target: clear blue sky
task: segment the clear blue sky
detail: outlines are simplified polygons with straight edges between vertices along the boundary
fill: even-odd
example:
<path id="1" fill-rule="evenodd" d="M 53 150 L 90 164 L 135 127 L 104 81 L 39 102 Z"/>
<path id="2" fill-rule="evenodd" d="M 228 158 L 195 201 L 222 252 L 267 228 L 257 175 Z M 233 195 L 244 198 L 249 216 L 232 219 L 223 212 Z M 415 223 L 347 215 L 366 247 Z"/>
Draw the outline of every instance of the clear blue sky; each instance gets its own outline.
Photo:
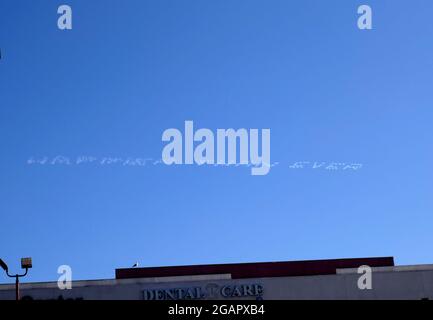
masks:
<path id="1" fill-rule="evenodd" d="M 268 1 L 242 0 L 122 1 L 108 0 L 23 1 L 1 0 L 0 5 L 0 147 L 0 255 L 14 271 L 19 269 L 19 257 L 33 256 L 34 267 L 26 281 L 56 280 L 58 265 L 71 265 L 74 279 L 113 278 L 115 267 L 128 267 L 137 261 L 144 266 L 316 259 L 393 255 L 398 264 L 433 263 L 433 138 L 433 2 L 429 0 L 404 1 L 390 0 Z M 166 128 L 183 128 L 184 120 L 192 120 L 198 128 L 271 128 L 271 160 L 280 162 L 266 177 L 251 176 L 249 169 L 187 166 L 57 165 L 28 165 L 29 157 L 79 156 L 160 158 L 163 145 L 161 135 Z M 362 170 L 339 171 L 288 168 L 295 161 L 311 161 L 363 163 Z M 363 3 L 373 6 L 373 31 L 360 31 L 357 27 L 357 7 Z M 73 8 L 73 31 L 60 31 L 57 27 L 57 6 L 66 3 Z M 9 281 L 1 273 L 0 282 Z"/>

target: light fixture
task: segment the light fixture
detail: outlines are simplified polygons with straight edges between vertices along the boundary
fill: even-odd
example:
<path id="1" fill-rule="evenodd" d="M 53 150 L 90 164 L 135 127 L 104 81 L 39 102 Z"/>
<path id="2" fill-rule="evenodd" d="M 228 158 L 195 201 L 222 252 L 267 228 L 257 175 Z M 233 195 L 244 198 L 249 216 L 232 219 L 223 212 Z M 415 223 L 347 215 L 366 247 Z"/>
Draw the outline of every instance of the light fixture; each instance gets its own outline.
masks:
<path id="1" fill-rule="evenodd" d="M 24 258 L 21 258 L 21 268 L 24 269 L 28 269 L 32 268 L 32 258 L 28 257 Z"/>
<path id="2" fill-rule="evenodd" d="M 8 267 L 6 263 L 1 259 L 0 260 L 0 265 L 3 270 L 7 273 L 8 271 Z"/>
<path id="3" fill-rule="evenodd" d="M 25 269 L 25 273 L 21 274 L 17 274 L 13 275 L 9 274 L 9 272 L 7 264 L 1 259 L 0 260 L 0 267 L 6 272 L 7 276 L 11 278 L 15 278 L 15 285 L 16 301 L 20 300 L 19 283 L 19 278 L 22 277 L 26 276 L 28 272 L 28 269 L 32 268 L 32 260 L 30 257 L 26 257 L 21 259 L 21 269 Z"/>

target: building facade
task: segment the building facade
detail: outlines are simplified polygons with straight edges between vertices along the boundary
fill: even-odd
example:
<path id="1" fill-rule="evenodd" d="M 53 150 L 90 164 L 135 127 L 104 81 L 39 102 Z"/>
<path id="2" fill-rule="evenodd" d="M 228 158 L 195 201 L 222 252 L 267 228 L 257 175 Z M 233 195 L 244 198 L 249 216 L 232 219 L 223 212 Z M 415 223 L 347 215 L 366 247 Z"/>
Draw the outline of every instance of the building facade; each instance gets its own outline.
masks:
<path id="1" fill-rule="evenodd" d="M 253 263 L 163 267 L 116 269 L 114 279 L 100 280 L 72 281 L 72 289 L 61 290 L 56 282 L 34 283 L 20 284 L 21 299 L 26 300 L 64 300 L 68 299 L 91 300 L 200 300 L 210 299 L 221 300 L 263 300 L 318 299 L 322 300 L 335 299 L 351 300 L 364 299 L 433 299 L 433 265 L 395 266 L 393 257 L 371 258 Z M 15 299 L 15 284 L 0 285 L 0 300 Z"/>

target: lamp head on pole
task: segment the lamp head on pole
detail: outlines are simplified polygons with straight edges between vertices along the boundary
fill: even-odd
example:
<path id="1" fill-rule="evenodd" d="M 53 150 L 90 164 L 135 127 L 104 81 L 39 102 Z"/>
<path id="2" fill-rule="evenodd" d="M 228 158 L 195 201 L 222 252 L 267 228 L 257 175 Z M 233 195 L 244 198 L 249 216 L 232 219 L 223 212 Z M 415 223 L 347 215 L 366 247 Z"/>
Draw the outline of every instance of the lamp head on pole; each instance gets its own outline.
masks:
<path id="1" fill-rule="evenodd" d="M 28 269 L 32 268 L 32 258 L 30 257 L 25 257 L 27 258 L 22 258 L 21 261 L 21 268 L 24 269 Z"/>
<path id="2" fill-rule="evenodd" d="M 8 267 L 6 263 L 1 259 L 0 260 L 0 266 L 7 274 L 8 270 Z"/>

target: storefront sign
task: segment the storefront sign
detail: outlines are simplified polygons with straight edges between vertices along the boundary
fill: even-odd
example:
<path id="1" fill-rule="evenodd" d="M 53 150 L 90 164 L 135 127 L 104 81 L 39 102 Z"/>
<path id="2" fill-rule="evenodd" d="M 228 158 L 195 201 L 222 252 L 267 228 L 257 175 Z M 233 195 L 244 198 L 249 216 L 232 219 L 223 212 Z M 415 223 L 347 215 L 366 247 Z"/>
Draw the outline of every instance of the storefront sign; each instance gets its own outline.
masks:
<path id="1" fill-rule="evenodd" d="M 209 299 L 216 299 L 221 298 L 225 299 L 238 298 L 245 298 L 249 297 L 254 298 L 260 298 L 263 294 L 264 290 L 262 284 L 251 284 L 229 285 L 220 286 L 214 283 L 212 283 L 202 287 L 199 286 L 195 287 L 171 288 L 165 289 L 164 288 L 158 289 L 147 289 L 143 290 L 143 300 L 186 300 Z"/>

